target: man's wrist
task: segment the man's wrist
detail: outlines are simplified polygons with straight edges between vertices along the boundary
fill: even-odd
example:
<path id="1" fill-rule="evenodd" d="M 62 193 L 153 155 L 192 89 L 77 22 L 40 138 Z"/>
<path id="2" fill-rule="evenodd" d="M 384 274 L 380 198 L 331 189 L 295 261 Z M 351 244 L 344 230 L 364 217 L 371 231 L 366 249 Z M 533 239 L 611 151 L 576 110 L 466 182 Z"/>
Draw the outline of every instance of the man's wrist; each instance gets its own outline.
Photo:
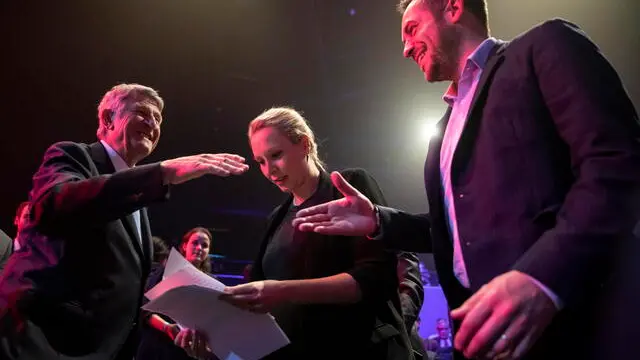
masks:
<path id="1" fill-rule="evenodd" d="M 369 240 L 373 239 L 379 235 L 380 235 L 380 231 L 381 223 L 380 218 L 379 209 L 377 205 L 374 205 L 373 208 L 375 219 L 375 227 L 373 232 L 366 236 Z"/>
<path id="2" fill-rule="evenodd" d="M 169 173 L 169 171 L 166 166 L 166 161 L 163 161 L 159 163 L 159 165 L 161 170 L 162 178 L 162 183 L 163 185 L 167 185 L 170 184 Z"/>

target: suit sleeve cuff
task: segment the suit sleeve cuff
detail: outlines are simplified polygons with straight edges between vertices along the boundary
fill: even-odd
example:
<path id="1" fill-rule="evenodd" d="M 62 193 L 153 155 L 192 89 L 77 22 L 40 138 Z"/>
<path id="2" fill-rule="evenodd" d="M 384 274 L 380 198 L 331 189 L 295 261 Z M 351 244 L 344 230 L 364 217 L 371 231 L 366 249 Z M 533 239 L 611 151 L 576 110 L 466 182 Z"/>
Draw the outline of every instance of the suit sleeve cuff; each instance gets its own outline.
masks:
<path id="1" fill-rule="evenodd" d="M 554 304 L 556 308 L 558 311 L 562 309 L 564 305 L 562 301 L 557 294 L 556 294 L 549 288 L 533 277 L 527 274 L 522 273 L 525 275 L 537 286 L 549 297 Z"/>
<path id="2" fill-rule="evenodd" d="M 374 205 L 374 210 L 376 221 L 376 227 L 375 231 L 371 234 L 367 235 L 366 238 L 370 240 L 381 240 L 382 236 L 380 235 L 382 234 L 381 223 L 379 208 L 377 205 Z"/>

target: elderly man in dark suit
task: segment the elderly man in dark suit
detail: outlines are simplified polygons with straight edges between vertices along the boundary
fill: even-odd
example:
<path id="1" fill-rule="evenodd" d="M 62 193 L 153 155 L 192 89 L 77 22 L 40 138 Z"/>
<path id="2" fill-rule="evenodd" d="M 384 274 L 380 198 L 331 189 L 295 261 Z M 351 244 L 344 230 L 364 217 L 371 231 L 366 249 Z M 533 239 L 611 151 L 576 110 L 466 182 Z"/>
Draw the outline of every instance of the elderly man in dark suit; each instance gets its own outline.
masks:
<path id="1" fill-rule="evenodd" d="M 162 121 L 163 101 L 154 89 L 136 84 L 122 84 L 114 87 L 104 95 L 98 109 L 98 142 L 91 144 L 64 142 L 54 144 L 45 153 L 43 162 L 34 176 L 30 198 L 31 210 L 27 224 L 19 233 L 20 251 L 13 254 L 0 278 L 0 359 L 60 359 L 132 359 L 137 344 L 134 340 L 145 281 L 152 262 L 152 243 L 146 205 L 169 198 L 169 186 L 210 174 L 224 176 L 243 173 L 247 168 L 242 157 L 230 154 L 207 154 L 183 157 L 145 165 L 135 165 L 151 153 L 158 143 Z M 194 356 L 206 356 L 205 342 L 189 330 L 180 333 L 177 343 Z"/>
<path id="2" fill-rule="evenodd" d="M 635 325 L 624 331 L 623 319 L 638 319 L 637 306 L 620 307 L 625 287 L 636 287 L 638 274 L 628 274 L 633 262 L 623 258 L 637 243 L 632 234 L 637 215 L 640 180 L 640 128 L 636 112 L 616 72 L 594 44 L 576 25 L 557 19 L 544 22 L 507 43 L 489 37 L 485 0 L 405 0 L 401 1 L 403 54 L 416 62 L 429 82 L 450 81 L 451 85 L 443 97 L 449 109 L 438 125 L 441 134 L 430 142 L 425 169 L 425 181 L 430 211 L 428 215 L 414 215 L 374 205 L 336 174 L 332 174 L 334 182 L 346 198 L 300 211 L 295 223 L 303 230 L 345 235 L 364 235 L 385 241 L 389 247 L 408 251 L 433 252 L 442 287 L 452 309 L 452 318 L 457 322 L 454 346 L 467 358 L 595 359 L 608 358 L 637 358 L 631 341 L 622 341 L 618 334 L 632 339 Z"/>

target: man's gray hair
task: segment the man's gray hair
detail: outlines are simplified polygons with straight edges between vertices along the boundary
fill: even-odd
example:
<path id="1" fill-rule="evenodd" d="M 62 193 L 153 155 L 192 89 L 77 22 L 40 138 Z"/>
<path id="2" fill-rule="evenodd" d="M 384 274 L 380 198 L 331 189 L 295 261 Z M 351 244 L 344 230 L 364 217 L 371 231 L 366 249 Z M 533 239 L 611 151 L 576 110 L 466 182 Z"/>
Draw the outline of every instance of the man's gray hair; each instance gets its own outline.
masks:
<path id="1" fill-rule="evenodd" d="M 118 113 L 129 100 L 137 100 L 144 98 L 155 102 L 161 112 L 164 107 L 164 102 L 155 89 L 135 83 L 127 84 L 122 83 L 112 87 L 103 97 L 98 107 L 98 115 L 99 125 L 97 131 L 97 135 L 98 139 L 102 139 L 106 131 L 105 124 L 102 117 L 104 116 L 105 110 L 111 110 L 115 113 Z"/>

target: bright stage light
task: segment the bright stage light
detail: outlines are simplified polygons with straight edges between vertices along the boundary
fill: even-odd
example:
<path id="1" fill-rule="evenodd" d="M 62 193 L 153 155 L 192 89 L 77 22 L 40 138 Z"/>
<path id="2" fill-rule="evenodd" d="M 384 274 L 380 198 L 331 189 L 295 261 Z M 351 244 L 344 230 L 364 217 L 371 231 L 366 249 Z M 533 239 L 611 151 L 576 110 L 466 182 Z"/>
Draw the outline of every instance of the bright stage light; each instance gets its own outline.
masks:
<path id="1" fill-rule="evenodd" d="M 436 126 L 436 122 L 430 121 L 426 122 L 428 123 L 423 124 L 423 127 L 421 133 L 422 138 L 427 141 L 438 134 L 438 130 Z"/>

